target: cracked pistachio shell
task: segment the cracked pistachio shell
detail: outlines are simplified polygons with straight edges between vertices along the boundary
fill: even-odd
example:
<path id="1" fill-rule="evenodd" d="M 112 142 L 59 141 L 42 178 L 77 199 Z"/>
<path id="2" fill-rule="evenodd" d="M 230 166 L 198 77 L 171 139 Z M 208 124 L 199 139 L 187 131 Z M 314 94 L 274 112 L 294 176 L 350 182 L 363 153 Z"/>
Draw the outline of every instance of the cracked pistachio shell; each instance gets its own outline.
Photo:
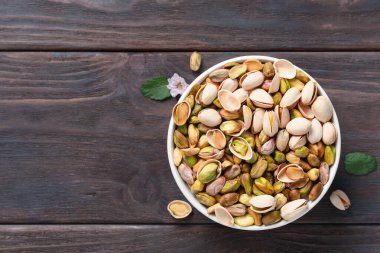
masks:
<path id="1" fill-rule="evenodd" d="M 270 94 L 278 92 L 280 88 L 280 79 L 278 75 L 275 75 L 273 78 L 271 83 L 270 84 L 268 91 L 269 94 L 270 92 Z"/>
<path id="2" fill-rule="evenodd" d="M 247 141 L 244 138 L 240 137 L 232 137 L 229 144 L 229 148 L 232 153 L 233 154 L 239 158 L 245 160 L 249 160 L 252 158 L 253 154 L 252 148 L 251 147 Z"/>
<path id="3" fill-rule="evenodd" d="M 246 209 L 247 209 L 245 205 L 243 204 L 237 203 L 239 204 L 235 204 L 226 208 L 229 211 L 231 215 L 236 216 L 242 216 L 246 214 Z"/>
<path id="4" fill-rule="evenodd" d="M 306 136 L 294 136 L 296 135 L 292 136 L 289 140 L 289 147 L 291 150 L 295 150 L 299 148 L 304 146 L 306 144 L 307 140 Z"/>
<path id="5" fill-rule="evenodd" d="M 243 122 L 239 120 L 235 121 L 233 120 L 223 121 L 219 128 L 224 134 L 232 136 L 240 136 L 244 131 L 244 122 Z"/>
<path id="6" fill-rule="evenodd" d="M 301 96 L 301 95 L 300 91 L 296 88 L 293 87 L 293 88 L 288 89 L 283 96 L 281 101 L 280 104 L 281 107 L 287 107 L 288 109 L 292 109 L 297 103 Z"/>
<path id="7" fill-rule="evenodd" d="M 216 206 L 215 209 L 215 215 L 217 220 L 222 224 L 230 227 L 234 225 L 234 220 L 233 216 L 229 213 L 227 209 L 221 206 Z"/>
<path id="8" fill-rule="evenodd" d="M 331 193 L 330 198 L 331 203 L 338 209 L 344 211 L 349 208 L 351 204 L 350 200 L 346 194 L 342 191 L 340 190 L 336 190 Z"/>
<path id="9" fill-rule="evenodd" d="M 297 107 L 302 116 L 308 119 L 313 119 L 315 116 L 310 106 L 302 104 L 303 103 L 298 103 Z"/>
<path id="10" fill-rule="evenodd" d="M 274 76 L 275 75 L 275 71 L 273 65 L 273 63 L 268 61 L 269 62 L 265 62 L 263 68 L 263 73 L 265 77 L 269 78 Z"/>
<path id="11" fill-rule="evenodd" d="M 289 133 L 284 129 L 279 131 L 276 137 L 276 146 L 279 151 L 283 151 L 287 148 L 289 141 L 289 137 L 290 139 Z"/>
<path id="12" fill-rule="evenodd" d="M 200 203 L 208 207 L 212 206 L 216 203 L 216 199 L 212 196 L 208 195 L 209 194 L 202 192 L 200 192 L 196 194 L 196 197 Z"/>
<path id="13" fill-rule="evenodd" d="M 241 226 L 241 227 L 245 227 L 252 226 L 254 223 L 254 219 L 251 215 L 247 214 L 246 215 L 235 217 L 234 220 L 235 224 Z"/>
<path id="14" fill-rule="evenodd" d="M 230 78 L 235 79 L 239 77 L 244 74 L 247 70 L 247 65 L 243 64 L 239 64 L 239 65 L 234 66 L 229 70 L 228 74 Z"/>
<path id="15" fill-rule="evenodd" d="M 196 194 L 197 193 L 203 191 L 205 185 L 201 182 L 198 180 L 196 180 L 192 186 L 191 184 L 191 189 L 192 193 Z"/>
<path id="16" fill-rule="evenodd" d="M 316 119 L 314 118 L 311 122 L 311 126 L 309 131 L 307 135 L 307 137 L 308 141 L 312 144 L 319 142 L 322 138 L 323 133 L 323 129 L 321 124 L 318 119 Z"/>
<path id="17" fill-rule="evenodd" d="M 318 96 L 314 102 L 313 103 L 311 108 L 316 118 L 323 123 L 325 123 L 329 121 L 332 117 L 333 113 L 333 109 L 331 104 L 327 97 L 323 96 Z"/>
<path id="18" fill-rule="evenodd" d="M 221 82 L 227 78 L 228 78 L 229 72 L 229 70 L 225 69 L 218 69 L 216 70 L 215 70 L 209 74 L 209 78 L 214 82 Z"/>
<path id="19" fill-rule="evenodd" d="M 253 165 L 251 169 L 250 174 L 252 178 L 258 178 L 262 176 L 266 170 L 268 166 L 268 163 L 264 158 L 260 157 L 259 158 Z"/>
<path id="20" fill-rule="evenodd" d="M 234 92 L 238 87 L 239 85 L 237 80 L 235 79 L 228 78 L 226 79 L 220 84 L 219 89 L 219 90 L 226 89 L 224 90 L 229 90 L 230 92 Z"/>
<path id="21" fill-rule="evenodd" d="M 283 59 L 277 59 L 273 64 L 274 70 L 275 68 L 275 73 L 279 75 L 279 77 L 288 79 L 292 79 L 296 77 L 296 68 L 292 63 L 287 60 Z"/>
<path id="22" fill-rule="evenodd" d="M 179 165 L 178 170 L 179 173 L 181 177 L 187 184 L 192 185 L 194 182 L 194 177 L 192 169 L 187 165 L 183 163 Z"/>
<path id="23" fill-rule="evenodd" d="M 240 98 L 233 93 L 228 90 L 220 90 L 218 93 L 218 97 L 219 101 L 223 108 L 224 109 L 231 112 L 239 110 L 241 106 Z"/>
<path id="24" fill-rule="evenodd" d="M 305 177 L 305 174 L 303 170 L 299 165 L 295 164 L 290 164 L 285 166 L 278 172 L 277 177 L 278 180 L 285 183 L 292 183 L 297 181 Z"/>
<path id="25" fill-rule="evenodd" d="M 224 134 L 221 130 L 217 129 L 211 129 L 207 131 L 206 135 L 208 143 L 212 146 L 218 149 L 223 149 L 226 145 L 226 138 Z"/>
<path id="26" fill-rule="evenodd" d="M 312 188 L 309 194 L 309 200 L 313 201 L 314 200 L 318 198 L 321 193 L 323 189 L 323 185 L 320 181 L 319 183 L 315 184 Z"/>
<path id="27" fill-rule="evenodd" d="M 258 88 L 256 89 L 254 89 L 250 94 L 249 98 L 251 99 L 255 106 L 262 108 L 272 108 L 274 103 L 273 100 L 273 99 L 265 90 Z"/>
<path id="28" fill-rule="evenodd" d="M 220 115 L 217 111 L 213 109 L 208 108 L 200 111 L 198 115 L 198 119 L 200 122 L 201 123 L 209 127 L 214 127 L 218 125 L 222 122 L 222 119 Z"/>
<path id="29" fill-rule="evenodd" d="M 253 90 L 253 89 L 258 87 L 264 82 L 264 78 L 265 78 L 262 72 L 258 71 L 251 71 L 253 72 L 248 72 L 241 77 L 239 83 L 242 88 L 247 91 Z"/>
<path id="30" fill-rule="evenodd" d="M 207 193 L 212 196 L 214 196 L 218 194 L 222 189 L 226 181 L 225 177 L 221 176 L 213 181 L 211 183 L 207 185 L 206 189 L 206 193 Z"/>
<path id="31" fill-rule="evenodd" d="M 325 185 L 328 182 L 329 178 L 329 166 L 326 162 L 322 162 L 319 169 L 319 174 L 320 174 L 319 178 L 321 183 Z"/>
<path id="32" fill-rule="evenodd" d="M 281 220 L 281 216 L 280 211 L 272 211 L 267 214 L 265 214 L 262 218 L 262 223 L 265 225 L 271 225 L 276 223 L 280 221 Z"/>
<path id="33" fill-rule="evenodd" d="M 274 138 L 273 138 L 269 140 L 263 144 L 261 150 L 261 154 L 265 155 L 269 155 L 273 153 L 276 148 L 276 142 Z"/>
<path id="34" fill-rule="evenodd" d="M 304 187 L 310 180 L 307 175 L 305 177 L 296 181 L 292 183 L 289 183 L 288 186 L 289 189 L 298 189 Z"/>
<path id="35" fill-rule="evenodd" d="M 291 135 L 306 135 L 309 131 L 311 126 L 311 122 L 308 120 L 304 118 L 296 118 L 294 119 L 293 119 L 287 124 L 286 129 Z"/>
<path id="36" fill-rule="evenodd" d="M 224 185 L 220 192 L 222 194 L 233 192 L 237 190 L 240 186 L 240 178 L 238 177 L 234 178 L 236 179 L 227 180 Z"/>
<path id="37" fill-rule="evenodd" d="M 337 136 L 336 128 L 335 128 L 334 124 L 330 122 L 327 122 L 323 124 L 322 131 L 323 132 L 322 136 L 323 143 L 327 145 L 331 145 L 331 144 L 335 143 Z"/>
<path id="38" fill-rule="evenodd" d="M 254 111 L 252 125 L 252 130 L 254 134 L 261 132 L 261 131 L 263 127 L 263 122 L 265 111 L 265 110 L 261 108 L 258 108 Z"/>
<path id="39" fill-rule="evenodd" d="M 249 207 L 250 206 L 252 205 L 249 202 L 251 198 L 251 193 L 249 194 L 244 193 L 240 195 L 239 198 L 239 202 Z"/>
<path id="40" fill-rule="evenodd" d="M 223 195 L 222 195 L 220 199 L 219 198 L 219 202 L 222 206 L 227 207 L 232 205 L 239 201 L 239 194 L 237 193 L 227 193 Z"/>
<path id="41" fill-rule="evenodd" d="M 182 160 L 182 154 L 179 148 L 176 147 L 173 152 L 173 159 L 175 166 L 179 166 Z"/>
<path id="42" fill-rule="evenodd" d="M 281 217 L 285 220 L 289 221 L 294 220 L 300 217 L 307 212 L 308 208 L 308 207 L 306 204 L 307 200 L 303 199 L 299 199 L 297 200 L 291 201 L 285 204 L 281 209 Z"/>
<path id="43" fill-rule="evenodd" d="M 247 59 L 249 60 L 245 60 L 243 64 L 247 65 L 247 71 L 260 71 L 262 70 L 264 65 L 259 60 L 255 59 Z"/>
<path id="44" fill-rule="evenodd" d="M 182 133 L 177 130 L 174 131 L 173 140 L 174 142 L 177 147 L 181 149 L 186 148 L 190 145 L 189 144 L 187 139 Z"/>
<path id="45" fill-rule="evenodd" d="M 199 157 L 205 159 L 216 159 L 218 160 L 222 158 L 224 154 L 224 150 L 219 150 L 211 146 L 208 146 L 201 149 L 198 154 Z"/>
<path id="46" fill-rule="evenodd" d="M 301 102 L 305 105 L 310 105 L 313 103 L 317 96 L 318 92 L 317 87 L 317 83 L 316 83 L 313 81 L 308 81 L 302 91 L 301 98 Z"/>
<path id="47" fill-rule="evenodd" d="M 175 200 L 173 201 L 172 201 L 168 204 L 167 209 L 172 216 L 177 219 L 181 219 L 187 217 L 192 211 L 192 207 L 187 203 L 183 201 L 179 200 Z"/>
<path id="48" fill-rule="evenodd" d="M 203 105 L 210 105 L 214 101 L 217 96 L 218 89 L 217 86 L 211 83 L 207 83 L 206 85 L 202 86 L 202 87 L 198 92 L 196 96 L 196 101 Z"/>
<path id="49" fill-rule="evenodd" d="M 266 178 L 262 177 L 261 177 L 254 180 L 254 183 L 258 189 L 266 194 L 272 195 L 274 193 L 274 189 L 272 185 Z"/>
<path id="50" fill-rule="evenodd" d="M 244 105 L 242 107 L 243 111 L 243 115 L 244 129 L 247 130 L 251 127 L 252 123 L 253 114 L 251 109 L 248 106 Z"/>
<path id="51" fill-rule="evenodd" d="M 207 213 L 210 214 L 214 214 L 215 213 L 215 209 L 217 206 L 221 206 L 220 203 L 217 203 L 207 208 Z"/>
<path id="52" fill-rule="evenodd" d="M 181 149 L 182 154 L 185 156 L 193 156 L 198 154 L 200 150 L 199 148 L 188 148 L 184 149 Z"/>
<path id="53" fill-rule="evenodd" d="M 208 183 L 214 180 L 220 176 L 221 172 L 221 163 L 217 160 L 210 159 L 203 163 L 201 167 L 199 169 L 197 173 L 197 179 L 203 183 Z"/>
<path id="54" fill-rule="evenodd" d="M 263 129 L 266 135 L 270 136 L 268 137 L 273 137 L 278 132 L 279 126 L 278 120 L 276 115 L 274 111 L 267 111 L 264 113 L 263 122 Z"/>
<path id="55" fill-rule="evenodd" d="M 191 112 L 191 108 L 190 104 L 186 101 L 182 101 L 184 102 L 180 102 L 175 105 L 172 111 L 172 116 L 174 121 L 177 126 L 181 126 L 184 125 L 190 116 Z"/>
<path id="56" fill-rule="evenodd" d="M 257 196 L 253 196 L 250 201 L 251 207 L 253 210 L 254 211 L 258 213 L 266 213 L 275 209 L 276 203 L 276 201 L 274 197 L 273 196 L 264 194 L 264 195 Z"/>
<path id="57" fill-rule="evenodd" d="M 331 145 L 327 146 L 326 146 L 324 155 L 324 159 L 326 163 L 330 166 L 334 163 L 335 159 L 335 147 Z"/>
<path id="58" fill-rule="evenodd" d="M 234 96 L 238 98 L 240 102 L 241 103 L 245 102 L 249 96 L 249 95 L 248 91 L 247 91 L 242 88 L 240 88 L 238 89 L 233 92 Z"/>
<path id="59" fill-rule="evenodd" d="M 288 108 L 284 107 L 280 107 L 278 104 L 275 108 L 275 115 L 277 116 L 278 122 L 278 126 L 283 129 L 283 127 L 284 129 L 289 122 L 290 120 L 290 114 Z"/>
<path id="60" fill-rule="evenodd" d="M 245 191 L 245 193 L 249 195 L 252 194 L 252 183 L 253 183 L 251 178 L 249 174 L 250 173 L 243 173 L 241 176 L 241 184 L 243 187 Z"/>

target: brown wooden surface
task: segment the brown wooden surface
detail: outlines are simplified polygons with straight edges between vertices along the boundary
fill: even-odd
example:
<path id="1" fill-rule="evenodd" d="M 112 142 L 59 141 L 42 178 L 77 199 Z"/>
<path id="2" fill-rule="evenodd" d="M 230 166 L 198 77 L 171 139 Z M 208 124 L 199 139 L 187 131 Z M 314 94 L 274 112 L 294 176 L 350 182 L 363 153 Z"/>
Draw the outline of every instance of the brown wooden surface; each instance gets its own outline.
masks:
<path id="1" fill-rule="evenodd" d="M 188 70 L 188 53 L 0 53 L 0 60 L 0 204 L 0 223 L 178 223 L 166 212 L 166 205 L 171 200 L 183 197 L 172 178 L 166 155 L 166 137 L 171 108 L 177 100 L 171 99 L 164 102 L 151 101 L 140 94 L 139 87 L 143 80 L 159 74 L 170 75 L 176 71 L 190 82 L 195 75 Z M 379 119 L 380 109 L 376 104 L 380 99 L 379 73 L 380 53 L 266 53 L 272 56 L 286 58 L 305 69 L 318 80 L 328 93 L 338 114 L 342 130 L 342 154 L 352 151 L 366 151 L 380 158 Z M 327 198 L 299 222 L 308 223 L 380 223 L 379 171 L 365 177 L 354 177 L 346 174 L 341 163 L 333 188 L 341 188 L 349 193 L 353 204 L 347 212 L 341 212 L 332 207 Z M 203 53 L 204 69 L 228 58 L 249 53 Z M 179 222 L 184 223 L 210 223 L 205 217 L 196 212 L 191 217 Z"/>
<path id="2" fill-rule="evenodd" d="M 115 0 L 111 1 L 91 0 L 26 0 L 0 0 L 0 49 L 11 50 L 152 50 L 212 50 L 234 51 L 255 50 L 339 50 L 380 50 L 380 2 L 371 0 L 325 0 L 321 1 L 297 0 L 286 1 L 266 0 L 255 1 L 237 0 L 206 1 L 166 0 Z"/>
<path id="3" fill-rule="evenodd" d="M 71 253 L 76 252 L 89 253 L 132 252 L 136 253 L 145 252 L 253 252 L 261 253 L 304 252 L 312 253 L 317 252 L 355 252 L 378 253 L 380 230 L 379 226 L 348 226 L 343 228 L 339 225 L 304 225 L 298 224 L 289 226 L 271 231 L 265 231 L 257 233 L 233 230 L 216 225 L 190 225 L 186 226 L 176 225 L 143 225 L 139 226 L 115 225 L 98 225 L 32 226 L 0 226 L 0 238 L 2 242 L 0 246 L 0 252 L 48 253 L 55 252 Z"/>

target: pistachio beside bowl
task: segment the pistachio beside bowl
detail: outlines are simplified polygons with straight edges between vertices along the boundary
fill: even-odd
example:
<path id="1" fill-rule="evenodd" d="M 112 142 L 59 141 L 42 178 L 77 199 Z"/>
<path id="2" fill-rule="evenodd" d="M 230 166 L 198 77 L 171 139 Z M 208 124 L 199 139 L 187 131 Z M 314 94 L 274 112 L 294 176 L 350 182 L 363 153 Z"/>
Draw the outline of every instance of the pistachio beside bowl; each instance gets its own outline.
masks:
<path id="1" fill-rule="evenodd" d="M 245 230 L 265 230 L 283 226 L 297 220 L 313 208 L 327 192 L 333 181 L 338 167 L 341 149 L 340 129 L 337 116 L 327 95 L 321 87 L 310 75 L 287 60 L 264 56 L 253 55 L 234 58 L 215 65 L 196 78 L 174 107 L 168 131 L 167 148 L 169 162 L 173 176 L 178 186 L 189 202 L 200 212 L 212 220 L 225 226 Z M 183 210 L 192 210 L 184 203 L 176 202 L 169 205 L 169 210 L 174 217 L 183 218 L 189 214 Z"/>

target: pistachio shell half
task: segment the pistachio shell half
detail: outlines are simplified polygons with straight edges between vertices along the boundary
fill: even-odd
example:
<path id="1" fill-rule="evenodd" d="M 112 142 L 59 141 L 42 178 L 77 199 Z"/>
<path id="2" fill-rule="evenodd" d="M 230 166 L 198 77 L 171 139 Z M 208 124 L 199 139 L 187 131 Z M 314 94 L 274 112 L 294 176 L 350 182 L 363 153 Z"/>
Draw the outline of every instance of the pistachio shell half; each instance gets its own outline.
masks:
<path id="1" fill-rule="evenodd" d="M 222 119 L 219 113 L 215 110 L 210 108 L 206 108 L 206 109 L 201 110 L 198 115 L 198 118 L 199 122 L 209 127 L 214 127 L 222 123 Z M 240 103 L 239 104 L 240 106 Z"/>
<path id="2" fill-rule="evenodd" d="M 236 90 L 232 93 L 239 99 L 240 103 L 241 103 L 245 102 L 249 95 L 248 91 L 244 90 L 246 89 L 240 88 Z"/>
<path id="3" fill-rule="evenodd" d="M 223 89 L 228 90 L 232 92 L 233 92 L 238 88 L 238 84 L 239 85 L 237 80 L 235 79 L 228 78 L 224 80 L 220 85 L 218 89 L 221 90 Z"/>
<path id="4" fill-rule="evenodd" d="M 177 126 L 181 126 L 184 125 L 190 116 L 191 112 L 191 108 L 190 104 L 186 101 L 182 101 L 184 102 L 180 102 L 175 105 L 172 111 L 172 116 L 174 121 Z"/>
<path id="5" fill-rule="evenodd" d="M 249 59 L 245 61 L 244 62 L 243 64 L 247 65 L 247 71 L 261 71 L 263 69 L 263 65 L 259 60 L 255 59 Z"/>
<path id="6" fill-rule="evenodd" d="M 277 117 L 280 129 L 281 128 L 285 128 L 288 123 L 290 120 L 290 114 L 288 108 L 284 107 L 280 107 L 279 105 L 276 105 L 275 109 L 275 113 Z"/>
<path id="7" fill-rule="evenodd" d="M 280 77 L 277 75 L 275 75 L 272 80 L 271 84 L 269 88 L 268 93 L 276 93 L 280 88 Z"/>
<path id="8" fill-rule="evenodd" d="M 247 130 L 251 127 L 252 123 L 253 114 L 251 109 L 247 106 L 245 105 L 244 104 L 242 108 L 243 112 L 243 117 L 244 125 L 244 129 Z"/>
<path id="9" fill-rule="evenodd" d="M 276 74 L 278 74 L 280 78 L 292 79 L 295 78 L 296 74 L 296 69 L 294 65 L 290 62 L 284 59 L 278 59 L 280 60 L 276 60 L 273 64 Z"/>
<path id="10" fill-rule="evenodd" d="M 329 178 L 329 166 L 326 162 L 322 162 L 319 169 L 320 176 L 319 177 L 321 183 L 325 185 L 328 182 Z"/>
<path id="11" fill-rule="evenodd" d="M 295 150 L 305 145 L 307 141 L 306 138 L 306 136 L 297 136 L 293 135 L 295 136 L 290 137 L 289 142 L 289 147 L 291 150 Z"/>
<path id="12" fill-rule="evenodd" d="M 278 172 L 277 177 L 278 180 L 285 183 L 292 183 L 297 181 L 305 177 L 305 173 L 301 167 L 297 164 L 290 164 L 286 166 L 285 166 Z"/>
<path id="13" fill-rule="evenodd" d="M 217 129 L 209 129 L 206 134 L 207 140 L 209 144 L 217 149 L 221 150 L 222 149 L 226 146 L 226 138 L 224 134 L 221 130 Z"/>
<path id="14" fill-rule="evenodd" d="M 183 201 L 179 200 L 175 200 L 173 201 L 172 201 L 168 204 L 167 209 L 172 216 L 177 219 L 182 219 L 188 216 L 192 211 L 192 207 L 187 203 Z"/>
<path id="15" fill-rule="evenodd" d="M 269 108 L 273 107 L 274 101 L 273 103 L 273 98 L 264 90 L 259 88 L 252 91 L 249 97 L 252 101 L 257 107 L 265 108 Z"/>
<path id="16" fill-rule="evenodd" d="M 322 126 L 318 119 L 314 118 L 311 122 L 311 126 L 309 131 L 307 135 L 307 137 L 308 141 L 312 144 L 314 144 L 318 142 L 322 139 Z"/>
<path id="17" fill-rule="evenodd" d="M 262 72 L 258 71 L 251 71 L 253 72 L 248 72 L 242 76 L 239 83 L 241 87 L 247 91 L 249 91 L 260 86 L 262 84 L 264 80 L 264 76 Z"/>
<path id="18" fill-rule="evenodd" d="M 237 111 L 240 109 L 241 105 L 240 99 L 233 93 L 228 90 L 220 90 L 218 93 L 218 98 L 220 103 L 225 110 L 230 111 Z"/>
<path id="19" fill-rule="evenodd" d="M 216 206 L 215 209 L 215 215 L 217 220 L 222 224 L 229 227 L 233 226 L 234 222 L 234 218 L 233 217 L 227 209 L 221 206 Z"/>
<path id="20" fill-rule="evenodd" d="M 314 114 L 310 107 L 310 106 L 302 104 L 303 103 L 298 103 L 297 107 L 300 112 L 302 115 L 304 117 L 308 119 L 313 119 L 315 115 Z"/>

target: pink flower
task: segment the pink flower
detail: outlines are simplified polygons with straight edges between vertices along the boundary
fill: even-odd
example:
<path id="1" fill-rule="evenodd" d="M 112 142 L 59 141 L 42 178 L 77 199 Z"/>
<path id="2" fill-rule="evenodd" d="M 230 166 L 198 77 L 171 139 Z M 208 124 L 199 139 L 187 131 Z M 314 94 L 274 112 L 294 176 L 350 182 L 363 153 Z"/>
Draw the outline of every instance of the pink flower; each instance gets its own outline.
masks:
<path id="1" fill-rule="evenodd" d="M 167 87 L 170 91 L 170 93 L 172 97 L 176 97 L 179 93 L 181 96 L 188 86 L 188 85 L 184 79 L 176 73 L 174 73 L 172 77 L 168 79 L 168 85 Z"/>

